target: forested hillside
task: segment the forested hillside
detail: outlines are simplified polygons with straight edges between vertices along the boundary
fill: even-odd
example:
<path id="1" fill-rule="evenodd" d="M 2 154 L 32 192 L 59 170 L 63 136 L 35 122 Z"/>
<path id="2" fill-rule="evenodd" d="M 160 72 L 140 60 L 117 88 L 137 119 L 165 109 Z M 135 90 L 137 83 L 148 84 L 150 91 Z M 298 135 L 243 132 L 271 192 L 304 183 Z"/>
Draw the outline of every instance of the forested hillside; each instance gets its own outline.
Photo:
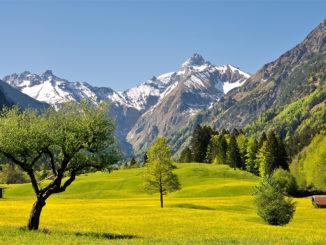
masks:
<path id="1" fill-rule="evenodd" d="M 198 113 L 188 124 L 168 140 L 170 144 L 174 149 L 179 149 L 190 143 L 191 133 L 197 124 L 204 124 L 213 126 L 219 130 L 225 129 L 242 128 L 254 122 L 265 112 L 272 108 L 268 115 L 273 115 L 281 111 L 285 110 L 285 106 L 311 95 L 305 103 L 311 105 L 316 104 L 314 95 L 321 104 L 324 96 L 317 93 L 311 96 L 316 90 L 320 92 L 325 87 L 326 73 L 326 20 L 309 34 L 305 40 L 294 48 L 281 56 L 276 60 L 263 66 L 259 71 L 246 81 L 244 85 L 232 91 L 209 110 Z M 289 132 L 282 132 L 282 136 L 290 135 L 297 130 L 300 131 L 303 126 L 299 128 L 295 127 Z M 306 123 L 302 121 L 311 116 L 305 115 L 296 119 L 297 124 Z M 292 107 L 298 110 L 306 110 L 306 108 L 300 108 L 298 104 Z M 319 110 L 316 107 L 309 113 L 318 114 Z M 176 155 L 180 155 L 180 151 L 176 151 Z"/>
<path id="2" fill-rule="evenodd" d="M 322 131 L 321 134 L 315 136 L 312 141 L 311 144 L 302 150 L 293 161 L 290 167 L 291 172 L 295 177 L 297 181 L 298 185 L 301 190 L 316 191 L 321 191 L 326 192 L 326 174 L 325 170 L 326 166 L 326 131 Z"/>

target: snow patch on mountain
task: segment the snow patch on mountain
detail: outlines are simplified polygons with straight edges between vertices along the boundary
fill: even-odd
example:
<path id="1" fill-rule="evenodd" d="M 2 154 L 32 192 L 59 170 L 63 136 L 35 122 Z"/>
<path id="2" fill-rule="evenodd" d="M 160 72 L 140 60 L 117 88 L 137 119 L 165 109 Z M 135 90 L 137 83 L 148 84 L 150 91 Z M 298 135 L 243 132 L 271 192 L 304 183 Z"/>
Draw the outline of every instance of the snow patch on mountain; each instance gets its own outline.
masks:
<path id="1" fill-rule="evenodd" d="M 238 87 L 242 86 L 245 81 L 246 80 L 239 80 L 237 81 L 232 83 L 228 82 L 224 82 L 223 85 L 223 90 L 224 94 L 226 94 L 233 89 Z M 219 87 L 220 89 L 220 86 Z"/>

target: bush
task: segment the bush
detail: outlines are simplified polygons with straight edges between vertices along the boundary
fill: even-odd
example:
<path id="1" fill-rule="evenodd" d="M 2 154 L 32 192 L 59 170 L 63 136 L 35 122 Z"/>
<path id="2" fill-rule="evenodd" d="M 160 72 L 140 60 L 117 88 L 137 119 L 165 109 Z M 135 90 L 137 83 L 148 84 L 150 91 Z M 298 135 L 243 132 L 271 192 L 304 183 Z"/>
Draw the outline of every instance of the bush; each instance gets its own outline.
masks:
<path id="1" fill-rule="evenodd" d="M 259 186 L 256 186 L 256 194 L 255 203 L 257 210 L 257 214 L 266 222 L 271 225 L 284 225 L 290 222 L 293 217 L 295 210 L 295 205 L 290 198 L 286 197 L 283 192 L 276 180 L 272 178 L 267 176 L 262 181 Z"/>
<path id="2" fill-rule="evenodd" d="M 297 192 L 298 188 L 297 183 L 294 177 L 295 176 L 292 176 L 290 172 L 281 168 L 279 168 L 274 172 L 273 177 L 278 184 L 282 191 L 287 195 L 295 195 Z"/>
<path id="3" fill-rule="evenodd" d="M 27 183 L 28 181 L 27 175 L 16 166 L 11 164 L 4 164 L 3 166 L 2 164 L 2 169 L 0 173 L 0 182 L 6 184 L 10 184 Z"/>

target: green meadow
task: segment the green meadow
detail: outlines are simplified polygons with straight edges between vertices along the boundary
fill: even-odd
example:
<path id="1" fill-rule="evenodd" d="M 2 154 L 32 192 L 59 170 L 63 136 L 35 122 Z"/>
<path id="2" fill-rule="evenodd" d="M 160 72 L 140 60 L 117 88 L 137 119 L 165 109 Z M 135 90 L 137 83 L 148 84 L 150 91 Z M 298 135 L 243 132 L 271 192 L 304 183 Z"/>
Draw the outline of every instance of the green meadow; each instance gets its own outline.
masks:
<path id="1" fill-rule="evenodd" d="M 326 244 L 326 210 L 313 208 L 310 199 L 296 199 L 297 207 L 293 220 L 286 226 L 273 226 L 265 224 L 257 215 L 253 203 L 253 187 L 259 183 L 259 178 L 247 172 L 232 169 L 227 166 L 191 163 L 193 164 L 177 164 L 175 172 L 178 176 L 182 186 L 181 190 L 167 195 L 164 199 L 164 208 L 160 209 L 159 196 L 145 194 L 141 187 L 143 169 L 129 169 L 109 172 L 97 172 L 78 176 L 76 180 L 65 192 L 49 197 L 41 215 L 40 230 L 31 232 L 25 229 L 30 210 L 35 199 L 31 184 L 5 185 L 4 198 L 0 200 L 0 238 L 1 244 L 175 244 Z"/>

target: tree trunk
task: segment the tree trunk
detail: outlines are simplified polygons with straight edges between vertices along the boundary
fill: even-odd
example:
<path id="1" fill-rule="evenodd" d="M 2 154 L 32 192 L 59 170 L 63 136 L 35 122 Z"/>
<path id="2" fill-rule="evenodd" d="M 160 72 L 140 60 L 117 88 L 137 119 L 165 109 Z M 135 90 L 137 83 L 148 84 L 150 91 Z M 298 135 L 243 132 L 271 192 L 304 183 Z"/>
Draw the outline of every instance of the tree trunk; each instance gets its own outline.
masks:
<path id="1" fill-rule="evenodd" d="M 161 208 L 163 208 L 163 194 L 161 190 L 160 192 L 160 198 Z"/>
<path id="2" fill-rule="evenodd" d="M 29 217 L 28 224 L 28 229 L 31 230 L 38 230 L 39 226 L 39 222 L 42 209 L 45 205 L 45 200 L 41 199 L 37 199 L 34 203 Z"/>

